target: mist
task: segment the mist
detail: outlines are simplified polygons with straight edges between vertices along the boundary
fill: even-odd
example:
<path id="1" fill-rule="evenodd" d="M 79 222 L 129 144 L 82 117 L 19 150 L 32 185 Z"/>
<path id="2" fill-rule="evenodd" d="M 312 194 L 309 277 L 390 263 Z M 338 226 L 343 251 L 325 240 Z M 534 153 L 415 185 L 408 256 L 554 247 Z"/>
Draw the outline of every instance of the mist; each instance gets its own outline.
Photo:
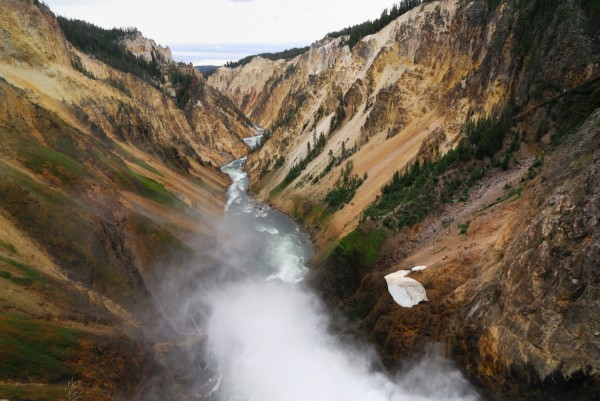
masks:
<path id="1" fill-rule="evenodd" d="M 202 250 L 211 256 L 205 261 L 187 269 L 188 274 L 174 278 L 165 284 L 159 300 L 174 331 L 186 337 L 185 354 L 189 368 L 186 383 L 194 399 L 230 401 L 434 401 L 473 401 L 479 399 L 471 385 L 453 365 L 436 352 L 424 356 L 393 376 L 375 369 L 379 364 L 375 352 L 364 344 L 347 344 L 331 333 L 329 313 L 317 295 L 302 282 L 307 271 L 306 262 L 314 253 L 309 239 L 288 217 L 265 205 L 255 202 L 246 193 L 249 178 L 242 170 L 245 158 L 222 168 L 234 181 L 229 189 L 225 215 L 214 223 L 214 231 L 218 240 Z"/>
<path id="2" fill-rule="evenodd" d="M 316 300 L 315 295 L 299 286 L 276 282 L 247 281 L 229 286 L 211 297 L 213 308 L 207 327 L 208 349 L 212 361 L 221 375 L 220 390 L 224 400 L 317 401 L 390 401 L 413 400 L 477 400 L 476 396 L 465 379 L 446 361 L 435 355 L 424 358 L 395 382 L 384 374 L 372 371 L 373 353 L 365 353 L 339 342 L 328 330 L 328 318 L 323 308 Z"/>

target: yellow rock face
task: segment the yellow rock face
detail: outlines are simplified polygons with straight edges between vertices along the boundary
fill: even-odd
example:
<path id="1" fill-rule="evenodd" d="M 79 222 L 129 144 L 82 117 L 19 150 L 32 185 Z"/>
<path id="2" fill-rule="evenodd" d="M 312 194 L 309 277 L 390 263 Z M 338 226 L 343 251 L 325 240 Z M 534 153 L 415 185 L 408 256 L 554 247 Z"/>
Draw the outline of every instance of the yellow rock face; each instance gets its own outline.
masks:
<path id="1" fill-rule="evenodd" d="M 202 76 L 190 67 L 169 65 L 193 76 L 200 100 L 182 110 L 177 106 L 169 83 L 159 89 L 136 77 L 114 69 L 75 49 L 66 41 L 55 16 L 41 2 L 10 0 L 0 2 L 0 279 L 0 359 L 27 366 L 27 372 L 8 372 L 1 367 L 0 397 L 12 393 L 35 399 L 65 399 L 63 377 L 76 376 L 87 384 L 82 389 L 84 399 L 110 400 L 115 390 L 128 399 L 145 374 L 157 364 L 140 341 L 142 328 L 150 338 L 159 316 L 151 297 L 174 268 L 182 268 L 185 257 L 203 257 L 195 246 L 215 239 L 209 221 L 222 213 L 228 179 L 216 167 L 248 152 L 241 139 L 254 134 L 243 115 L 224 97 L 206 84 Z M 68 333 L 68 357 L 43 366 L 44 349 L 23 351 L 19 341 L 56 343 L 58 333 Z M 148 39 L 138 37 L 139 50 L 145 52 Z M 110 364 L 110 372 L 102 372 L 101 364 Z M 6 345 L 6 332 L 16 339 Z M 80 59 L 79 71 L 73 66 Z"/>
<path id="2" fill-rule="evenodd" d="M 358 189 L 353 200 L 317 230 L 323 239 L 341 236 L 354 228 L 362 212 L 376 197 L 395 172 L 414 161 L 423 143 L 432 137 L 443 137 L 437 144 L 439 151 L 444 152 L 452 147 L 469 112 L 474 116 L 485 115 L 495 106 L 504 102 L 504 80 L 500 77 L 489 90 L 475 91 L 466 87 L 465 82 L 478 68 L 482 55 L 474 56 L 470 48 L 457 46 L 457 37 L 461 32 L 461 21 L 455 20 L 458 1 L 448 0 L 418 7 L 402 16 L 381 31 L 362 40 L 351 50 L 339 39 L 325 39 L 312 45 L 307 53 L 289 61 L 273 61 L 257 58 L 247 65 L 234 69 L 222 68 L 209 78 L 209 84 L 231 97 L 242 110 L 258 123 L 266 127 L 273 127 L 272 138 L 258 154 L 251 156 L 248 163 L 258 194 L 291 214 L 301 209 L 307 212 L 319 204 L 338 180 L 348 161 L 352 163 L 352 174 L 369 177 Z M 285 190 L 273 192 L 292 167 L 305 157 L 308 143 L 322 131 L 329 137 L 326 147 Z M 337 156 L 342 152 L 342 144 L 347 149 L 356 147 L 353 155 L 315 182 L 315 177 L 320 176 L 328 163 L 330 151 Z M 341 103 L 345 117 L 331 133 L 330 123 Z M 283 167 L 276 170 L 273 166 L 279 156 L 286 158 Z"/>

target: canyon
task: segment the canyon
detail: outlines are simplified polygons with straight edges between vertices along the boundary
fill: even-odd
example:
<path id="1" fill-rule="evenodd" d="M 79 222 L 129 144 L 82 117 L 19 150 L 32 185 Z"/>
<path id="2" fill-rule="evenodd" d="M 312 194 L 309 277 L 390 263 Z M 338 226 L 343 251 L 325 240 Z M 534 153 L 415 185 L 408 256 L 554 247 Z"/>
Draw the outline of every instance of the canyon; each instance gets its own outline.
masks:
<path id="1" fill-rule="evenodd" d="M 376 344 L 385 365 L 392 369 L 412 354 L 424 352 L 431 342 L 437 342 L 462 365 L 470 377 L 492 391 L 486 397 L 517 399 L 593 399 L 598 391 L 598 289 L 597 218 L 595 213 L 598 125 L 598 40 L 586 27 L 582 2 L 484 2 L 438 1 L 421 4 L 350 48 L 343 37 L 327 37 L 314 43 L 307 52 L 290 60 L 269 60 L 257 57 L 245 65 L 217 70 L 207 81 L 228 96 L 250 118 L 268 128 L 265 146 L 249 156 L 248 167 L 255 195 L 294 217 L 312 234 L 319 248 L 310 279 L 334 308 L 342 310 L 352 323 L 344 329 L 364 334 Z M 425 286 L 428 301 L 409 309 L 391 303 L 384 276 L 419 265 L 430 267 L 410 275 Z M 482 139 L 493 130 L 507 133 L 502 144 L 494 145 Z"/>
<path id="2" fill-rule="evenodd" d="M 1 1 L 0 6 L 0 153 L 1 311 L 2 364 L 0 394 L 7 399 L 63 399 L 65 383 L 73 377 L 87 384 L 79 390 L 85 399 L 131 399 L 145 379 L 157 376 L 168 377 L 175 368 L 156 362 L 154 344 L 170 342 L 161 334 L 167 322 L 154 297 L 165 280 L 183 269 L 186 263 L 205 261 L 203 250 L 216 242 L 209 222 L 221 214 L 229 179 L 215 167 L 247 153 L 242 138 L 256 134 L 248 120 L 227 99 L 206 85 L 202 76 L 190 66 L 180 65 L 162 56 L 160 67 L 165 75 L 188 77 L 195 93 L 184 108 L 179 107 L 174 96 L 180 89 L 169 77 L 160 85 L 111 67 L 90 54 L 83 53 L 66 40 L 56 16 L 38 1 Z M 137 36 L 128 46 L 142 55 L 168 52 Z M 165 391 L 171 392 L 172 379 L 165 382 Z"/>
<path id="3" fill-rule="evenodd" d="M 600 40 L 595 24 L 598 10 L 588 1 L 445 0 L 422 2 L 379 30 L 349 45 L 346 35 L 330 35 L 313 43 L 305 53 L 289 59 L 269 60 L 258 56 L 236 68 L 221 67 L 206 78 L 191 66 L 174 62 L 170 51 L 134 30 L 119 32 L 118 50 L 133 55 L 142 71 L 113 66 L 98 53 L 82 51 L 68 29 L 95 29 L 57 18 L 47 6 L 35 0 L 0 1 L 0 357 L 0 398 L 15 400 L 54 400 L 197 399 L 199 391 L 211 400 L 217 379 L 201 351 L 208 345 L 222 350 L 213 362 L 237 373 L 225 339 L 246 348 L 256 346 L 225 305 L 243 314 L 249 328 L 255 325 L 246 301 L 277 316 L 281 313 L 242 286 L 222 291 L 231 295 L 230 303 L 212 303 L 215 291 L 237 274 L 253 282 L 255 273 L 242 272 L 246 260 L 269 266 L 254 239 L 273 237 L 274 227 L 250 227 L 248 233 L 227 218 L 233 200 L 241 196 L 259 220 L 279 209 L 299 224 L 314 241 L 315 254 L 285 247 L 268 262 L 295 269 L 277 278 L 288 283 L 302 280 L 309 292 L 268 282 L 256 284 L 257 290 L 278 300 L 286 317 L 295 309 L 318 329 L 294 326 L 298 332 L 337 344 L 333 337 L 374 344 L 377 362 L 365 361 L 347 376 L 384 383 L 388 400 L 406 396 L 365 365 L 374 363 L 383 376 L 399 371 L 419 383 L 427 378 L 407 373 L 407 362 L 434 353 L 435 366 L 452 365 L 437 372 L 462 382 L 467 376 L 484 400 L 594 400 L 600 392 L 600 209 Z M 393 302 L 384 277 L 415 266 L 428 266 L 410 273 L 427 294 L 408 309 Z M 220 166 L 242 159 L 254 201 L 244 199 L 241 172 Z M 285 388 L 247 385 L 248 397 L 273 394 Z M 462 385 L 446 399 L 472 399 L 472 387 Z M 253 123 L 266 128 L 259 148 L 249 150 L 244 142 L 262 132 Z M 206 303 L 223 315 L 225 320 L 207 318 Z M 277 219 L 296 239 L 296 227 Z M 322 395 L 338 393 L 324 384 Z M 345 346 L 334 345 L 334 360 Z"/>

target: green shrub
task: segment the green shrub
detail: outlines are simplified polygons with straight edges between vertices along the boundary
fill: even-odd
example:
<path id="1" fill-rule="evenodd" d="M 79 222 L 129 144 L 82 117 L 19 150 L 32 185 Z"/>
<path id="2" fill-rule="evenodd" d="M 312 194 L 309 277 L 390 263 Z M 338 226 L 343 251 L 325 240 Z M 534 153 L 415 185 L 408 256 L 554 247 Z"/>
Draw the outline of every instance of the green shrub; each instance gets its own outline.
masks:
<path id="1" fill-rule="evenodd" d="M 308 148 L 306 157 L 292 167 L 282 182 L 278 186 L 275 191 L 280 191 L 284 189 L 300 175 L 312 160 L 320 154 L 324 148 L 327 142 L 326 136 L 322 132 L 317 138 L 316 133 L 313 136 L 313 146 Z"/>
<path id="2" fill-rule="evenodd" d="M 363 179 L 355 175 L 350 177 L 344 177 L 344 180 L 338 182 L 326 195 L 325 200 L 329 211 L 335 211 L 342 208 L 343 206 L 351 201 L 355 194 L 357 189 L 362 185 Z"/>
<path id="3" fill-rule="evenodd" d="M 197 100 L 203 97 L 204 89 L 204 83 L 191 71 L 187 72 L 175 66 L 171 66 L 169 73 L 169 77 L 172 84 L 175 89 L 175 98 L 177 106 L 181 109 L 184 110 L 189 103 L 195 104 Z"/>
<path id="4" fill-rule="evenodd" d="M 18 269 L 26 277 L 21 277 L 15 276 L 9 272 L 4 271 L 0 271 L 0 276 L 4 278 L 8 279 L 18 284 L 29 285 L 34 282 L 38 282 L 42 284 L 46 284 L 46 279 L 40 274 L 32 267 L 28 265 L 18 261 L 12 258 L 0 255 L 0 264 L 5 264 L 14 268 Z"/>
<path id="5" fill-rule="evenodd" d="M 76 160 L 64 153 L 50 148 L 29 140 L 23 139 L 18 142 L 15 147 L 21 160 L 26 167 L 38 174 L 42 174 L 47 171 L 54 176 L 59 178 L 63 183 L 70 183 L 78 179 L 89 176 L 83 165 Z M 68 144 L 66 139 L 62 142 L 56 141 L 57 148 L 62 144 L 65 151 L 72 154 L 76 153 L 72 143 Z"/>
<path id="6" fill-rule="evenodd" d="M 24 384 L 0 384 L 0 395 L 10 400 L 44 401 L 62 401 L 67 400 L 72 401 L 67 398 L 67 392 L 62 385 L 57 384 L 48 386 L 40 386 L 36 384 L 22 385 Z"/>
<path id="7" fill-rule="evenodd" d="M 345 108 L 347 105 L 344 100 L 342 95 L 340 95 L 338 101 L 338 105 L 336 108 L 335 113 L 330 122 L 330 129 L 329 136 L 339 127 L 340 127 L 346 116 Z"/>
<path id="8" fill-rule="evenodd" d="M 375 229 L 371 231 L 366 231 L 359 227 L 343 238 L 324 261 L 320 267 L 322 270 L 319 275 L 320 279 L 317 285 L 321 286 L 326 296 L 328 297 L 332 296 L 337 299 L 344 298 L 354 294 L 359 287 L 366 269 L 369 269 L 375 262 L 380 249 L 387 236 L 385 229 Z"/>
<path id="9" fill-rule="evenodd" d="M 281 168 L 284 164 L 285 162 L 285 158 L 281 155 L 277 157 L 274 166 L 275 169 Z"/>
<path id="10" fill-rule="evenodd" d="M 166 189 L 163 185 L 152 179 L 128 169 L 126 169 L 120 178 L 125 189 L 132 190 L 146 198 L 150 199 L 158 203 L 173 207 L 179 207 L 185 205 Z"/>
<path id="11" fill-rule="evenodd" d="M 119 79 L 111 77 L 110 77 L 106 79 L 106 83 L 107 83 L 120 91 L 124 94 L 129 97 L 133 96 L 132 95 L 130 90 L 125 83 L 125 82 Z"/>
<path id="12" fill-rule="evenodd" d="M 0 248 L 3 248 L 11 253 L 16 254 L 18 253 L 16 247 L 11 243 L 0 240 Z"/>

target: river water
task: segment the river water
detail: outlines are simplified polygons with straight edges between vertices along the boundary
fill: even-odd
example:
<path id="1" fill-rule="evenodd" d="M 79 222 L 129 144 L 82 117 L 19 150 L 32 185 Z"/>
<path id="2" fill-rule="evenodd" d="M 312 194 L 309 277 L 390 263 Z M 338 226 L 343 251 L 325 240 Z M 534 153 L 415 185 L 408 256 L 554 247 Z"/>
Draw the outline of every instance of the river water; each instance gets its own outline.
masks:
<path id="1" fill-rule="evenodd" d="M 391 376 L 371 369 L 377 357 L 370 347 L 345 344 L 329 332 L 329 316 L 318 296 L 302 283 L 307 272 L 306 261 L 314 254 L 310 240 L 290 218 L 266 205 L 255 201 L 247 194 L 248 176 L 242 169 L 246 158 L 232 162 L 221 169 L 232 178 L 224 219 L 219 224 L 223 239 L 219 252 L 234 273 L 202 296 L 207 311 L 202 330 L 205 339 L 205 359 L 211 378 L 203 386 L 199 399 L 230 401 L 459 401 L 471 401 L 479 399 L 465 378 L 446 360 L 438 356 L 425 357 L 400 375 Z"/>
<path id="2" fill-rule="evenodd" d="M 300 231 L 299 227 L 284 214 L 264 204 L 256 202 L 246 193 L 249 182 L 248 175 L 242 170 L 246 157 L 223 166 L 222 171 L 229 175 L 233 182 L 227 192 L 226 214 L 225 219 L 229 221 L 229 227 L 235 228 L 235 238 L 243 237 L 242 245 L 245 249 L 240 250 L 246 260 L 253 262 L 249 264 L 243 262 L 246 273 L 255 277 L 269 280 L 278 279 L 287 283 L 299 283 L 308 271 L 305 264 L 313 253 L 312 245 L 308 236 Z"/>

